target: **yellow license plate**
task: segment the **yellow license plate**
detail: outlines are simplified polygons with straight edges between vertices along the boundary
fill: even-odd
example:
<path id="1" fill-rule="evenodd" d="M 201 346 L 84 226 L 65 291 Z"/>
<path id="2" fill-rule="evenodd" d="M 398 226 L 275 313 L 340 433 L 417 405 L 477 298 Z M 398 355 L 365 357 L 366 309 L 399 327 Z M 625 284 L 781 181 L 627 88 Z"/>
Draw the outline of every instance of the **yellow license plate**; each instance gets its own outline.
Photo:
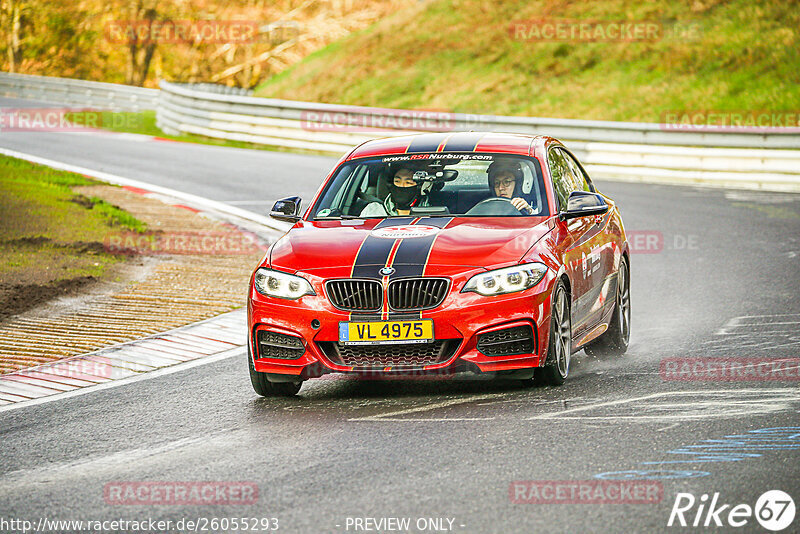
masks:
<path id="1" fill-rule="evenodd" d="M 433 341 L 434 337 L 433 328 L 433 322 L 430 318 L 425 320 L 372 322 L 339 322 L 339 341 L 345 344 L 354 345 L 400 343 L 421 343 Z"/>

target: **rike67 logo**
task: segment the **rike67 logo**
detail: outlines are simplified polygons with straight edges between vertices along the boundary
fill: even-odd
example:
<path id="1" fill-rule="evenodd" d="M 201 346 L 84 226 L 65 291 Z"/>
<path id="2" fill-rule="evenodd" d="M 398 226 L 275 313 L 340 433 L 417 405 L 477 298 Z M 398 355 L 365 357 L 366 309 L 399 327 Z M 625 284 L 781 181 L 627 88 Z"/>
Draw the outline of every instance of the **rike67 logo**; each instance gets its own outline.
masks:
<path id="1" fill-rule="evenodd" d="M 667 526 L 695 527 L 726 526 L 738 528 L 750 524 L 754 516 L 762 528 L 775 532 L 782 531 L 791 525 L 795 517 L 795 504 L 791 496 L 780 490 L 770 490 L 761 495 L 757 500 L 754 507 L 744 503 L 735 505 L 720 502 L 720 494 L 716 491 L 709 501 L 709 494 L 704 494 L 697 500 L 693 494 L 687 493 L 678 493 L 673 504 Z M 747 530 L 752 532 L 752 527 Z"/>

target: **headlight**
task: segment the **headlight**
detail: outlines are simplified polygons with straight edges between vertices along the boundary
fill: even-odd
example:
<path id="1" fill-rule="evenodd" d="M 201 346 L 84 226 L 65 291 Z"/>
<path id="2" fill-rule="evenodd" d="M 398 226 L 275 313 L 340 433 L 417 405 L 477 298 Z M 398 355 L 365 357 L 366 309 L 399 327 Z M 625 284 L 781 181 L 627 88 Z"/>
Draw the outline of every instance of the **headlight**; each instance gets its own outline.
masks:
<path id="1" fill-rule="evenodd" d="M 461 292 L 475 292 L 485 296 L 505 294 L 526 290 L 536 285 L 543 277 L 548 268 L 543 263 L 530 263 L 481 273 L 470 278 Z"/>
<path id="2" fill-rule="evenodd" d="M 270 296 L 279 298 L 295 300 L 305 295 L 316 295 L 310 284 L 305 278 L 265 268 L 259 268 L 255 274 L 254 283 L 256 290 L 260 293 Z"/>

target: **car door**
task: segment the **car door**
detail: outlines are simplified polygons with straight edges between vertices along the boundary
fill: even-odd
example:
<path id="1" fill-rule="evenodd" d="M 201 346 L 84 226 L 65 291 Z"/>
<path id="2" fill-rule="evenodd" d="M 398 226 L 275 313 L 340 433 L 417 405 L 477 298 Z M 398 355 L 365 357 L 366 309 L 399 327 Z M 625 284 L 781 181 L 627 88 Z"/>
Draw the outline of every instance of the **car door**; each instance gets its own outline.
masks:
<path id="1" fill-rule="evenodd" d="M 586 320 L 590 307 L 585 296 L 592 292 L 593 281 L 587 273 L 591 274 L 592 263 L 587 256 L 591 248 L 586 242 L 589 232 L 595 227 L 593 217 L 579 217 L 558 223 L 567 227 L 561 246 L 563 253 L 562 260 L 571 283 L 571 310 L 573 330 L 573 338 L 578 339 L 586 329 Z M 576 189 L 576 182 L 565 156 L 565 152 L 556 146 L 548 150 L 548 164 L 553 184 L 558 211 L 565 211 L 569 194 Z"/>
<path id="2" fill-rule="evenodd" d="M 613 298 L 609 300 L 609 295 L 613 295 L 614 283 L 614 249 L 608 238 L 606 230 L 611 212 L 584 218 L 589 225 L 583 237 L 584 241 L 581 247 L 581 254 L 583 262 L 583 274 L 589 282 L 587 292 L 582 298 L 581 308 L 585 314 L 581 319 L 585 327 L 585 333 L 589 333 L 600 323 L 605 312 L 609 306 L 613 306 Z M 574 190 L 595 191 L 587 174 L 572 154 L 565 150 L 559 148 L 569 168 Z M 580 336 L 582 332 L 576 337 L 580 341 Z"/>

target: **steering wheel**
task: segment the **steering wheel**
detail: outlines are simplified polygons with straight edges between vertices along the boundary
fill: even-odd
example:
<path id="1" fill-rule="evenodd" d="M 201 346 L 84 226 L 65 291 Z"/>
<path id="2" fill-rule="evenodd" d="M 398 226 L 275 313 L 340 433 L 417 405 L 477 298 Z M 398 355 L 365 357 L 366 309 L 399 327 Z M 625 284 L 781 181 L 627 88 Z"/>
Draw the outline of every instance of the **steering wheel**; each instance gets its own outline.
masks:
<path id="1" fill-rule="evenodd" d="M 484 200 L 478 203 L 465 213 L 465 215 L 486 215 L 509 216 L 509 215 L 520 216 L 524 214 L 512 204 L 510 199 L 502 197 L 493 197 Z"/>

